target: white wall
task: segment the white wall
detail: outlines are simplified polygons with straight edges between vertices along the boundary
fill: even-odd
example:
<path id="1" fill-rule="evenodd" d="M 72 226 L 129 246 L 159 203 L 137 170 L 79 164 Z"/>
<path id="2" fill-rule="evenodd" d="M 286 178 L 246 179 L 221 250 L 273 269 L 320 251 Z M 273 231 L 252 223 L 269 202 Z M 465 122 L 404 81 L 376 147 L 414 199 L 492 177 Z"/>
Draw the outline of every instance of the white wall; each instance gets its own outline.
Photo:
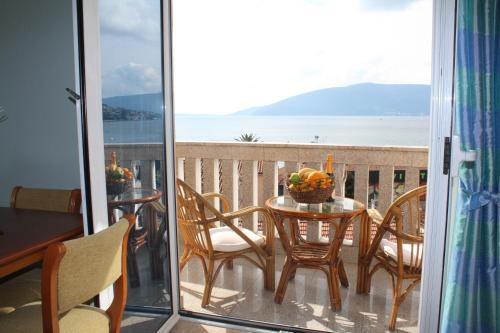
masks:
<path id="1" fill-rule="evenodd" d="M 62 188 L 80 188 L 79 176 L 76 115 L 74 105 L 67 100 L 66 86 L 75 89 L 72 12 L 72 2 L 68 0 L 1 0 L 0 5 L 0 105 L 5 108 L 9 119 L 0 125 L 0 206 L 8 206 L 11 189 L 16 185 L 31 187 Z"/>

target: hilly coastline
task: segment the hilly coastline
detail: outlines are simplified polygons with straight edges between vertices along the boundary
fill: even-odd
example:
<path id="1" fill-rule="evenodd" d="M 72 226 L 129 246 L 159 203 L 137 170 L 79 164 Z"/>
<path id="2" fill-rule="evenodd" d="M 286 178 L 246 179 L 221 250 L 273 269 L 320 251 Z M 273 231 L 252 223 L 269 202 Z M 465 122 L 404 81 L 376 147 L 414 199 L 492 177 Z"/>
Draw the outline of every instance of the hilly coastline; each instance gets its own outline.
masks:
<path id="1" fill-rule="evenodd" d="M 236 115 L 267 116 L 415 116 L 428 115 L 430 110 L 430 85 L 398 84 L 380 84 L 364 83 L 343 87 L 330 88 L 309 92 L 288 98 L 269 105 L 251 108 L 234 113 Z"/>
<path id="2" fill-rule="evenodd" d="M 349 86 L 329 88 L 313 91 L 287 98 L 272 104 L 246 109 L 230 114 L 240 116 L 425 116 L 430 114 L 430 86 L 413 84 L 385 84 L 363 83 Z M 157 115 L 162 112 L 162 93 L 157 93 L 111 97 L 103 99 L 105 120 L 157 119 Z M 193 114 L 199 112 L 198 110 L 192 110 Z"/>

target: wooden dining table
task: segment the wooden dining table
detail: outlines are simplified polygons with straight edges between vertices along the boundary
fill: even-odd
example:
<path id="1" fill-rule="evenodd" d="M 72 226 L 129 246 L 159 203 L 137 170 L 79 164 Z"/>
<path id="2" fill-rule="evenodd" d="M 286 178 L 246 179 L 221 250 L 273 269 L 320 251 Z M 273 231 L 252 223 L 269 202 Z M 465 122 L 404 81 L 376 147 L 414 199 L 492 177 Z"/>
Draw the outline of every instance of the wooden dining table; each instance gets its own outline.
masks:
<path id="1" fill-rule="evenodd" d="M 21 269 L 35 263 L 43 260 L 43 256 L 48 246 L 53 243 L 70 239 L 83 235 L 83 220 L 81 214 L 74 214 L 33 210 L 0 207 L 0 278 L 4 277 Z"/>

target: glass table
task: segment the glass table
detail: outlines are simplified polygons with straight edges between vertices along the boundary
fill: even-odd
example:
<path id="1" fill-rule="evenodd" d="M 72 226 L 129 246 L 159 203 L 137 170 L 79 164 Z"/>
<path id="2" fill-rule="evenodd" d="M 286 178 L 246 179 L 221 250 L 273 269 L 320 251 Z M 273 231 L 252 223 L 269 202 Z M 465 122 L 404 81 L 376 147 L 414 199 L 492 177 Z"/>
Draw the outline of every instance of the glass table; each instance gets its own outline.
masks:
<path id="1" fill-rule="evenodd" d="M 352 199 L 340 197 L 334 197 L 334 201 L 317 204 L 308 204 L 298 203 L 292 198 L 288 196 L 272 197 L 266 201 L 266 206 L 273 216 L 286 256 L 285 262 L 275 296 L 275 302 L 279 304 L 283 301 L 289 279 L 294 277 L 296 269 L 300 267 L 304 268 L 319 269 L 327 275 L 331 308 L 333 310 L 341 310 L 341 302 L 339 284 L 348 287 L 348 281 L 340 254 L 343 242 L 347 229 L 354 219 L 365 212 L 365 206 L 361 203 Z M 304 222 L 311 221 L 321 221 L 336 229 L 334 235 L 329 243 L 308 241 L 301 236 L 299 228 L 299 220 Z M 288 234 L 285 228 L 285 220 L 289 223 Z"/>
<path id="2" fill-rule="evenodd" d="M 110 224 L 114 224 L 114 220 L 113 210 L 117 209 L 123 212 L 125 218 L 136 223 L 137 217 L 141 212 L 145 205 L 159 200 L 162 196 L 162 192 L 158 190 L 150 188 L 132 188 L 118 195 L 108 195 L 108 212 L 110 220 Z M 127 263 L 130 287 L 135 288 L 140 286 L 139 270 L 136 255 L 138 249 L 147 243 L 147 239 L 157 238 L 153 235 L 148 235 L 148 232 L 156 233 L 158 228 L 152 225 L 148 225 L 140 230 L 136 226 L 131 233 L 129 237 L 128 246 Z M 160 264 L 159 254 L 155 253 L 151 253 L 152 259 L 151 261 L 153 265 L 152 270 L 159 271 Z M 150 220 L 150 223 L 155 222 Z"/>
<path id="3" fill-rule="evenodd" d="M 118 195 L 108 195 L 108 207 L 111 211 L 114 209 L 118 209 L 124 212 L 125 216 L 131 214 L 137 216 L 144 205 L 144 204 L 156 201 L 160 199 L 162 195 L 162 192 L 158 190 L 150 188 L 133 188 Z M 136 209 L 136 205 L 140 206 Z"/>

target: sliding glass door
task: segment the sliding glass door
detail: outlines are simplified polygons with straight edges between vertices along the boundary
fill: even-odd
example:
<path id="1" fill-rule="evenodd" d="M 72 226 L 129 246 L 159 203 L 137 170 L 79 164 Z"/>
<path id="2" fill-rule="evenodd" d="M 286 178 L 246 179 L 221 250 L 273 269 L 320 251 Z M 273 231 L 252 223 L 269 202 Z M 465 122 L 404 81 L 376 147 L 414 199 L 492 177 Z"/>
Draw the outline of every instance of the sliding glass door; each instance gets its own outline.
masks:
<path id="1" fill-rule="evenodd" d="M 167 1 L 146 0 L 136 1 L 93 0 L 89 1 L 75 1 L 79 16 L 80 62 L 82 70 L 82 92 L 85 111 L 88 171 L 86 177 L 90 186 L 88 196 L 93 216 L 90 230 L 99 231 L 122 218 L 133 219 L 136 224 L 129 237 L 127 262 L 128 278 L 128 294 L 126 311 L 133 311 L 135 317 L 145 317 L 138 322 L 149 321 L 142 329 L 136 321 L 129 323 L 129 314 L 125 314 L 123 326 L 132 325 L 137 329 L 154 331 L 165 325 L 172 326 L 178 318 L 175 314 L 176 292 L 174 288 L 176 277 L 171 268 L 176 266 L 170 240 L 174 235 L 172 225 L 173 189 L 172 149 L 169 145 L 172 130 L 170 92 L 170 79 L 168 41 L 169 30 Z M 101 306 L 106 307 L 113 295 L 108 292 L 101 294 Z"/>

